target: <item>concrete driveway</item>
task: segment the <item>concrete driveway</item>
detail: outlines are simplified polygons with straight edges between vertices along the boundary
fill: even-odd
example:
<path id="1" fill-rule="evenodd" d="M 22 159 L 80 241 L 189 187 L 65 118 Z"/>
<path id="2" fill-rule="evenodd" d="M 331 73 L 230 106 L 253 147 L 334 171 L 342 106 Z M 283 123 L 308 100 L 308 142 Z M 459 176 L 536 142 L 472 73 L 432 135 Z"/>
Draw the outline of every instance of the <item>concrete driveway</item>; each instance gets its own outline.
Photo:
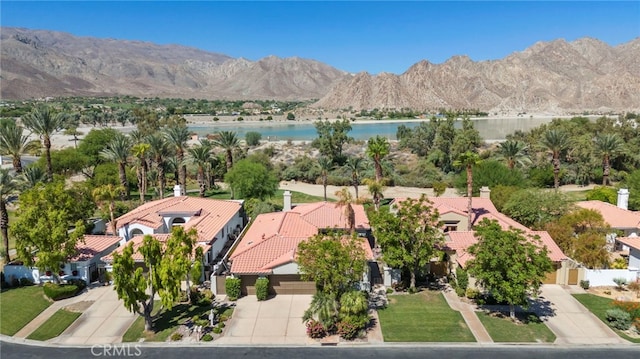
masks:
<path id="1" fill-rule="evenodd" d="M 543 306 L 535 305 L 533 309 L 540 314 L 547 325 L 556 335 L 556 344 L 619 344 L 628 342 L 622 339 L 612 330 L 575 299 L 568 291 L 559 285 L 542 285 L 540 300 Z"/>
<path id="2" fill-rule="evenodd" d="M 82 315 L 57 338 L 52 339 L 52 342 L 63 344 L 104 344 L 121 342 L 123 335 L 137 317 L 138 316 L 126 310 L 122 301 L 119 300 L 113 286 L 92 288 L 82 300 L 89 301 L 94 301 L 92 305 L 84 311 Z"/>
<path id="3" fill-rule="evenodd" d="M 224 336 L 215 341 L 219 344 L 236 344 L 240 345 L 259 344 L 290 345 L 306 345 L 308 340 L 306 334 L 306 328 L 302 321 L 303 312 L 310 306 L 312 295 L 278 295 L 265 301 L 257 301 L 255 294 L 238 299 L 232 318 L 228 321 Z"/>

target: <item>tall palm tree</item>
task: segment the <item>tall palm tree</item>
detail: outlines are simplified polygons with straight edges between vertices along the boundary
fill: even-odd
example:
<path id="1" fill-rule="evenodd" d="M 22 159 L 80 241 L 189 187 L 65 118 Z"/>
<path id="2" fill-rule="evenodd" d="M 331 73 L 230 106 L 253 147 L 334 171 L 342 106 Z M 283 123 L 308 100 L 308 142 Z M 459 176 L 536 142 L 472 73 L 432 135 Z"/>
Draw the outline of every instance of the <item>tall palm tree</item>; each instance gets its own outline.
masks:
<path id="1" fill-rule="evenodd" d="M 111 228 L 113 235 L 118 235 L 117 228 L 117 222 L 115 216 L 115 201 L 124 190 L 121 186 L 115 186 L 112 184 L 108 184 L 95 188 L 92 193 L 92 194 L 96 202 L 101 203 L 106 202 L 108 211 L 109 211 Z"/>
<path id="2" fill-rule="evenodd" d="M 544 135 L 542 141 L 542 145 L 546 147 L 549 152 L 551 152 L 553 160 L 554 186 L 555 190 L 559 188 L 560 159 L 560 154 L 569 147 L 569 140 L 568 136 L 565 131 L 557 130 L 548 130 Z"/>
<path id="3" fill-rule="evenodd" d="M 29 166 L 24 169 L 22 173 L 22 180 L 24 180 L 26 188 L 31 188 L 35 187 L 38 183 L 42 183 L 46 182 L 46 175 L 44 171 L 40 167 L 34 166 Z"/>
<path id="4" fill-rule="evenodd" d="M 0 127 L 0 153 L 3 155 L 10 155 L 12 158 L 13 167 L 16 173 L 20 173 L 23 171 L 21 160 L 22 155 L 37 147 L 37 143 L 29 140 L 29 136 L 24 133 L 24 128 L 18 125 L 13 121 L 6 121 Z"/>
<path id="5" fill-rule="evenodd" d="M 161 199 L 164 198 L 164 194 L 166 183 L 165 169 L 167 165 L 166 160 L 170 155 L 170 151 L 166 139 L 159 133 L 154 133 L 146 138 L 146 142 L 150 145 L 149 153 L 157 171 L 157 175 L 159 191 L 159 195 Z"/>
<path id="6" fill-rule="evenodd" d="M 346 162 L 345 166 L 351 173 L 351 182 L 354 187 L 355 193 L 355 197 L 359 199 L 359 190 L 358 186 L 360 185 L 360 171 L 364 170 L 364 162 L 365 162 L 364 158 L 356 156 L 357 157 L 349 157 Z"/>
<path id="7" fill-rule="evenodd" d="M 367 178 L 363 181 L 367 186 L 367 188 L 373 200 L 375 210 L 378 211 L 379 209 L 380 200 L 383 198 L 383 192 L 385 188 L 383 183 L 379 182 L 374 179 Z"/>
<path id="8" fill-rule="evenodd" d="M 188 149 L 188 153 L 191 160 L 197 167 L 197 179 L 199 186 L 199 197 L 205 197 L 205 191 L 207 186 L 207 182 L 205 176 L 205 170 L 206 166 L 210 163 L 211 157 L 211 151 L 210 147 L 201 144 L 196 146 L 195 146 Z"/>
<path id="9" fill-rule="evenodd" d="M 5 264 L 10 262 L 8 229 L 9 221 L 8 213 L 6 208 L 8 197 L 15 194 L 20 190 L 21 184 L 18 178 L 10 173 L 8 169 L 0 169 L 0 230 L 3 241 L 3 252 L 2 254 L 5 260 Z"/>
<path id="10" fill-rule="evenodd" d="M 356 201 L 351 194 L 347 188 L 343 188 L 334 194 L 338 197 L 338 201 L 336 203 L 336 207 L 344 207 L 344 213 L 347 221 L 347 225 L 352 234 L 355 230 L 355 212 L 353 208 L 353 205 Z"/>
<path id="11" fill-rule="evenodd" d="M 212 141 L 215 146 L 220 147 L 224 149 L 226 153 L 226 163 L 227 171 L 229 171 L 233 165 L 233 150 L 239 147 L 239 141 L 235 132 L 231 131 L 221 131 L 216 134 L 216 138 Z"/>
<path id="12" fill-rule="evenodd" d="M 331 159 L 327 157 L 323 156 L 318 159 L 317 166 L 320 170 L 321 181 L 324 189 L 324 201 L 327 202 L 327 194 L 328 176 L 329 172 L 334 168 L 333 163 Z"/>
<path id="13" fill-rule="evenodd" d="M 141 142 L 132 146 L 131 150 L 132 154 L 136 159 L 136 171 L 138 182 L 140 200 L 141 204 L 145 202 L 145 196 L 147 192 L 147 159 L 150 149 L 150 144 Z"/>
<path id="14" fill-rule="evenodd" d="M 55 113 L 48 107 L 35 108 L 35 109 L 21 118 L 23 125 L 35 134 L 39 135 L 43 142 L 45 149 L 47 168 L 47 176 L 50 181 L 53 177 L 53 172 L 51 160 L 51 135 L 61 130 L 65 127 L 67 116 L 65 113 Z"/>
<path id="15" fill-rule="evenodd" d="M 526 144 L 520 141 L 514 140 L 508 140 L 499 144 L 498 151 L 499 156 L 505 160 L 509 169 L 515 169 L 516 164 L 523 165 L 530 163 L 531 161 L 526 152 L 527 148 L 528 148 Z"/>
<path id="16" fill-rule="evenodd" d="M 381 181 L 383 177 L 382 164 L 382 160 L 385 156 L 389 154 L 390 150 L 390 145 L 387 139 L 378 135 L 376 137 L 370 138 L 367 144 L 366 154 L 374 161 L 376 181 Z"/>
<path id="17" fill-rule="evenodd" d="M 595 137 L 596 149 L 598 153 L 602 155 L 603 173 L 603 180 L 602 185 L 605 186 L 611 183 L 609 181 L 610 169 L 610 160 L 618 154 L 623 151 L 624 145 L 622 139 L 618 135 L 614 134 L 602 134 Z"/>
<path id="18" fill-rule="evenodd" d="M 186 195 L 186 165 L 184 160 L 186 147 L 188 147 L 187 143 L 190 138 L 188 128 L 184 125 L 177 125 L 166 128 L 164 132 L 166 138 L 170 146 L 174 148 L 177 167 L 176 166 L 176 171 L 178 174 L 178 183 L 180 184 L 182 195 Z"/>
<path id="19" fill-rule="evenodd" d="M 131 140 L 126 136 L 122 134 L 118 134 L 108 143 L 107 147 L 100 152 L 101 157 L 109 161 L 116 162 L 118 166 L 120 185 L 122 186 L 121 199 L 124 200 L 129 199 L 130 194 L 126 174 L 126 167 L 128 163 L 132 145 Z"/>
<path id="20" fill-rule="evenodd" d="M 467 151 L 460 155 L 456 161 L 452 164 L 457 167 L 466 169 L 467 179 L 467 188 L 468 206 L 467 210 L 468 214 L 468 223 L 467 230 L 471 231 L 472 227 L 472 209 L 473 175 L 473 167 L 481 162 L 479 155 L 476 152 Z"/>

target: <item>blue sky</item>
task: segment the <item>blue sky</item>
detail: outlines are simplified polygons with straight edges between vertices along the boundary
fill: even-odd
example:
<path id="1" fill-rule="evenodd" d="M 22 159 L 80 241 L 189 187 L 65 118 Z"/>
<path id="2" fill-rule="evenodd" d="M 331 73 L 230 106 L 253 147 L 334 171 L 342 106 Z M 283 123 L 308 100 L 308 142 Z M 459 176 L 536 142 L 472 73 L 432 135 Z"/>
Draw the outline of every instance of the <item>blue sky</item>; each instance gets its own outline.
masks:
<path id="1" fill-rule="evenodd" d="M 440 64 L 455 55 L 466 55 L 475 61 L 499 59 L 515 51 L 521 51 L 537 42 L 563 38 L 570 41 L 586 36 L 597 38 L 611 45 L 621 44 L 640 36 L 640 1 L 613 2 L 573 1 L 568 2 L 502 1 L 443 2 L 429 1 L 398 2 L 344 1 L 333 2 L 289 1 L 282 2 L 264 1 L 255 2 L 243 1 L 224 2 L 206 1 L 184 2 L 156 1 L 98 1 L 40 2 L 3 0 L 0 4 L 1 25 L 70 32 L 74 35 L 145 41 L 161 44 L 179 44 L 254 60 L 271 55 L 282 57 L 298 56 L 317 60 L 349 72 L 367 71 L 375 74 L 381 72 L 402 73 L 415 63 L 423 59 Z"/>

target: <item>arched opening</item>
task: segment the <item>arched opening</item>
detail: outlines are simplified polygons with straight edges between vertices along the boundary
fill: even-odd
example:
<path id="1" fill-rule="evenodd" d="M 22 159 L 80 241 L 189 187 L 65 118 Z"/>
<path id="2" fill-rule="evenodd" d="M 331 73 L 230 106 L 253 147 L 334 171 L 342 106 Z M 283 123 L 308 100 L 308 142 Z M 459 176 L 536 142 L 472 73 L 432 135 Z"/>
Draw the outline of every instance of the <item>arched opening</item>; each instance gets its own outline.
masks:
<path id="1" fill-rule="evenodd" d="M 142 235 L 144 234 L 142 230 L 137 228 L 130 230 L 130 236 L 133 237 L 137 236 Z"/>
<path id="2" fill-rule="evenodd" d="M 184 218 L 178 217 L 173 219 L 171 225 L 174 226 L 181 226 L 185 224 L 186 223 Z"/>

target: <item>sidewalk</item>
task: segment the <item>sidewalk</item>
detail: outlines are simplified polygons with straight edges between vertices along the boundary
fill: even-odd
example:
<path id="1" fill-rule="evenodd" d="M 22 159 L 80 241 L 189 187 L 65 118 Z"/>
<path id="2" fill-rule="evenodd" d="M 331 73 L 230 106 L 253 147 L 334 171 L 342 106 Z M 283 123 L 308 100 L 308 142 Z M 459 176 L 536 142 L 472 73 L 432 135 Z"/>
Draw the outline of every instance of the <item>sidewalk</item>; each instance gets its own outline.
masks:
<path id="1" fill-rule="evenodd" d="M 443 292 L 444 297 L 450 307 L 454 310 L 460 312 L 467 325 L 478 343 L 493 343 L 493 341 L 489 334 L 484 327 L 477 316 L 473 306 L 467 303 L 462 302 L 453 290 L 448 286 Z"/>

